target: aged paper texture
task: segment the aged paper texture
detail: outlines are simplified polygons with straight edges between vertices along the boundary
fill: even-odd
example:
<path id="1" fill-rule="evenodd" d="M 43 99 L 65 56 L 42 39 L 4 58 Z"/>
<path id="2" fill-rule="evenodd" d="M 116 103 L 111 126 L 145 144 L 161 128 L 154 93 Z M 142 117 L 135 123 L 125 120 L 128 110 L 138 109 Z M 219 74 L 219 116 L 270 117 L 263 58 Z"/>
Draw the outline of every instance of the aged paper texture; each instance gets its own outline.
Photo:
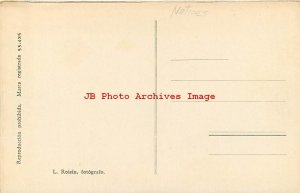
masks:
<path id="1" fill-rule="evenodd" d="M 1 104 L 0 108 L 1 152 L 0 193 L 181 193 L 185 192 L 204 193 L 300 193 L 300 187 L 300 29 L 300 4 L 296 2 L 181 2 L 156 2 L 50 3 L 13 3 L 0 3 L 0 74 Z"/>

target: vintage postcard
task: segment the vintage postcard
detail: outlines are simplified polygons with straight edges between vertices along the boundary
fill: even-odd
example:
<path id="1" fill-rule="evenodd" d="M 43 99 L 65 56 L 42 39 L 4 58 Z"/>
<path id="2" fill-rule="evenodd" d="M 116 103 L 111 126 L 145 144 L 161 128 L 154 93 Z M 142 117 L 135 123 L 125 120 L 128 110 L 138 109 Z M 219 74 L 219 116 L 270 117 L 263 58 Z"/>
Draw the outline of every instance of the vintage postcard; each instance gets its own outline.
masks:
<path id="1" fill-rule="evenodd" d="M 106 2 L 27 3 L 23 2 L 1 2 L 0 7 L 0 132 L 1 154 L 0 193 L 300 193 L 300 2 L 294 2 L 128 2 Z"/>

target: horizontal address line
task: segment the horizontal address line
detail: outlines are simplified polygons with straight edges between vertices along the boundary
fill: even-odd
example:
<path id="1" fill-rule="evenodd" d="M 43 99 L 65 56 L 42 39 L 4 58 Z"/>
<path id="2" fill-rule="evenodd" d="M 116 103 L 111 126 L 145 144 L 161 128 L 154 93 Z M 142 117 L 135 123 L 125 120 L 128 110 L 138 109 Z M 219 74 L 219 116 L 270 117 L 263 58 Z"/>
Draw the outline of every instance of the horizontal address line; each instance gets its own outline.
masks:
<path id="1" fill-rule="evenodd" d="M 209 131 L 209 133 L 285 133 L 287 132 L 281 131 Z"/>
<path id="2" fill-rule="evenodd" d="M 183 80 L 178 79 L 180 80 L 170 80 L 173 81 L 200 81 L 207 82 L 211 81 L 216 82 L 223 82 L 221 81 L 228 82 L 283 82 L 287 80 L 275 80 L 277 79 L 273 80 L 244 80 L 240 79 L 239 81 L 239 79 L 225 80 L 226 79 L 222 80 L 212 80 L 214 79 L 210 80 L 187 80 L 181 79 Z"/>
<path id="3" fill-rule="evenodd" d="M 228 137 L 233 136 L 233 137 L 236 136 L 269 136 L 267 137 L 272 136 L 287 136 L 285 134 L 281 135 L 278 134 L 276 135 L 273 134 L 273 135 L 268 134 L 270 135 L 262 134 L 255 134 L 257 135 L 253 134 L 242 134 L 244 135 L 240 134 L 222 134 L 224 135 L 218 134 L 211 134 L 208 136 L 222 136 L 220 137 L 230 136 Z"/>
<path id="4" fill-rule="evenodd" d="M 190 102 L 190 103 L 194 102 L 209 103 L 215 103 L 220 102 L 218 103 L 226 102 L 230 103 L 231 102 L 235 102 L 248 103 L 246 102 L 253 103 L 257 103 L 255 102 L 260 103 L 258 102 L 263 103 L 282 103 L 287 101 L 171 101 L 174 102 L 180 103 L 186 102 Z"/>
<path id="5" fill-rule="evenodd" d="M 207 155 L 216 156 L 284 156 L 288 154 L 209 154 Z"/>
<path id="6" fill-rule="evenodd" d="M 230 59 L 224 58 L 190 58 L 190 59 L 188 58 L 186 59 L 172 59 L 169 61 L 217 61 L 228 60 Z"/>

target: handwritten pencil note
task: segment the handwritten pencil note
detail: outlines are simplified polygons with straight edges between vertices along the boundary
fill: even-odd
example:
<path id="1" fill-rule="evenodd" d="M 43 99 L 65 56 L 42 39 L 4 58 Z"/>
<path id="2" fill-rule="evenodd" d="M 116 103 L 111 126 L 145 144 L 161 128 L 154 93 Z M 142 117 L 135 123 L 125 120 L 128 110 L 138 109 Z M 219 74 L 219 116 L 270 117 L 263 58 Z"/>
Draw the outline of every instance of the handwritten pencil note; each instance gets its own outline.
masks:
<path id="1" fill-rule="evenodd" d="M 50 3 L 17 3 L 8 2 L 0 4 L 0 17 L 1 117 L 1 177 L 0 188 L 2 193 L 67 193 L 132 192 L 163 193 L 196 192 L 223 193 L 295 193 L 300 192 L 300 44 L 300 4 L 296 2 L 185 2 L 156 2 Z"/>

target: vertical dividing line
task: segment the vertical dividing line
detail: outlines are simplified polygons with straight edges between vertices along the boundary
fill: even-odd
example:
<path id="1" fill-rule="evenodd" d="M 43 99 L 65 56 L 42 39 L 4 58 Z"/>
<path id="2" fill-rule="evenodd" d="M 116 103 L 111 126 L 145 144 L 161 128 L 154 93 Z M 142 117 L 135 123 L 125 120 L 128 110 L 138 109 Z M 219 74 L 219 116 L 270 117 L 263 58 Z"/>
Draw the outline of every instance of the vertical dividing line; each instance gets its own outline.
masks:
<path id="1" fill-rule="evenodd" d="M 157 175 L 157 100 L 156 98 L 154 105 L 154 174 Z M 154 39 L 155 55 L 154 53 L 155 61 L 155 92 L 157 95 L 157 20 L 155 20 L 154 24 L 155 24 L 154 28 L 155 28 Z"/>

